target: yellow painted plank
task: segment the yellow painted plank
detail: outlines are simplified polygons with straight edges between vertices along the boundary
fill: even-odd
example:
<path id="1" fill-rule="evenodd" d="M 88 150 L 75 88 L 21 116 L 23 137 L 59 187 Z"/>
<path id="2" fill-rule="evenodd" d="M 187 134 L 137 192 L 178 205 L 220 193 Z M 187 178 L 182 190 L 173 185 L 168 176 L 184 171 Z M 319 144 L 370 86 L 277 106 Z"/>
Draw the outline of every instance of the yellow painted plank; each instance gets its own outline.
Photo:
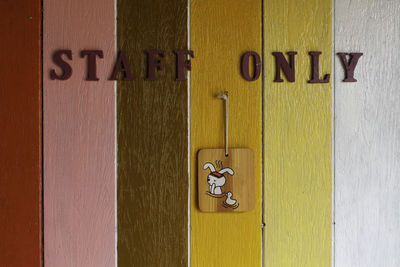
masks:
<path id="1" fill-rule="evenodd" d="M 297 266 L 318 267 L 331 266 L 332 258 L 332 109 L 332 84 L 307 84 L 311 72 L 309 51 L 322 51 L 320 58 L 320 75 L 331 72 L 332 56 L 332 0 L 264 0 L 264 25 L 265 43 L 264 52 L 265 75 L 264 154 L 264 175 L 265 179 L 264 204 L 264 220 L 266 224 L 264 240 L 264 266 L 271 267 Z M 275 73 L 273 51 L 298 51 L 296 58 L 296 83 L 273 83 Z"/>
<path id="2" fill-rule="evenodd" d="M 262 102 L 261 79 L 250 83 L 240 76 L 240 58 L 243 53 L 250 50 L 256 51 L 261 57 L 261 2 L 248 0 L 236 1 L 226 0 L 222 1 L 202 0 L 191 0 L 191 48 L 195 53 L 195 57 L 192 61 L 191 86 L 191 236 L 191 266 L 238 266 L 248 267 L 261 265 L 261 224 L 262 218 L 261 195 L 261 154 L 262 150 L 261 123 Z M 254 150 L 255 170 L 255 207 L 251 212 L 239 213 L 204 213 L 199 211 L 197 196 L 197 151 L 202 148 L 224 148 L 224 137 L 223 102 L 215 97 L 216 94 L 226 90 L 229 92 L 230 107 L 229 130 L 229 142 L 231 147 L 248 147 Z"/>

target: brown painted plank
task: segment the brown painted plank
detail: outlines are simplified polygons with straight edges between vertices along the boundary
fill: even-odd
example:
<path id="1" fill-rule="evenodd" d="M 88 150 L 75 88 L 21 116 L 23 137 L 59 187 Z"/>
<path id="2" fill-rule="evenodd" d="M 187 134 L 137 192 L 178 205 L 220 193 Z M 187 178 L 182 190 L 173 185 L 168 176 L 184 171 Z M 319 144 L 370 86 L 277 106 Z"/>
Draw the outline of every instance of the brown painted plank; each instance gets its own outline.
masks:
<path id="1" fill-rule="evenodd" d="M 40 51 L 41 44 L 40 40 L 41 8 L 39 0 L 31 1 L 0 1 L 0 108 L 0 239 L 0 265 L 13 267 L 40 266 L 41 262 L 41 145 L 41 126 Z"/>
<path id="2" fill-rule="evenodd" d="M 118 131 L 117 136 L 118 142 L 118 266 L 187 266 L 188 177 L 187 160 L 187 115 L 187 82 L 175 81 L 175 57 L 172 50 L 187 48 L 187 0 L 162 1 L 118 0 L 117 31 L 118 48 L 126 52 L 132 65 L 132 71 L 136 81 L 118 81 L 117 111 Z M 144 49 L 165 49 L 165 56 L 162 60 L 163 68 L 156 72 L 157 81 L 145 81 L 146 69 Z"/>
<path id="3" fill-rule="evenodd" d="M 70 267 L 109 267 L 115 264 L 115 106 L 115 82 L 106 80 L 113 65 L 116 45 L 115 26 L 115 0 L 90 0 L 86 1 L 76 0 L 53 0 L 44 2 L 43 76 L 44 104 L 44 258 L 45 266 Z M 72 61 L 67 60 L 73 70 L 71 78 L 64 81 L 50 80 L 50 69 L 61 70 L 52 62 L 52 54 L 58 49 L 72 49 Z M 104 59 L 97 59 L 97 74 L 99 81 L 85 81 L 87 65 L 87 59 L 79 57 L 82 49 L 103 50 Z"/>

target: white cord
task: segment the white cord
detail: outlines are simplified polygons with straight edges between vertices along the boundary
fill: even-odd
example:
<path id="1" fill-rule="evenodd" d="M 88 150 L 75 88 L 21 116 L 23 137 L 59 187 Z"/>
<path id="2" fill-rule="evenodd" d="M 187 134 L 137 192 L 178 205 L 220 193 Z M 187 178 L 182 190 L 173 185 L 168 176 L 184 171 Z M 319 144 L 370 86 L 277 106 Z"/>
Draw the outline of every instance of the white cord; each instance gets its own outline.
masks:
<path id="1" fill-rule="evenodd" d="M 217 98 L 221 99 L 225 101 L 225 155 L 227 158 L 228 154 L 228 130 L 229 112 L 229 101 L 228 92 L 226 91 L 223 93 L 219 93 L 221 94 L 217 95 Z"/>

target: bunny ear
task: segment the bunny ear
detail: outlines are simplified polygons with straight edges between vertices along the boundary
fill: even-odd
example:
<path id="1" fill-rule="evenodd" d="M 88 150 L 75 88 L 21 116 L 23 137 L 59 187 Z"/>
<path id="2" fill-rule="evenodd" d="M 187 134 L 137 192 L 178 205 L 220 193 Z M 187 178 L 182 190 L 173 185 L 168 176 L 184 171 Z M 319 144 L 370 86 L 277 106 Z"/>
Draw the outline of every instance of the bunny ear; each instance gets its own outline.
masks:
<path id="1" fill-rule="evenodd" d="M 211 172 L 215 172 L 216 171 L 215 168 L 212 163 L 207 162 L 207 163 L 204 164 L 203 168 L 205 171 L 208 167 L 209 168 Z"/>
<path id="2" fill-rule="evenodd" d="M 223 168 L 225 169 L 220 169 L 222 170 L 218 171 L 218 173 L 223 174 L 226 172 L 227 172 L 231 175 L 233 176 L 234 175 L 234 171 L 230 168 Z"/>

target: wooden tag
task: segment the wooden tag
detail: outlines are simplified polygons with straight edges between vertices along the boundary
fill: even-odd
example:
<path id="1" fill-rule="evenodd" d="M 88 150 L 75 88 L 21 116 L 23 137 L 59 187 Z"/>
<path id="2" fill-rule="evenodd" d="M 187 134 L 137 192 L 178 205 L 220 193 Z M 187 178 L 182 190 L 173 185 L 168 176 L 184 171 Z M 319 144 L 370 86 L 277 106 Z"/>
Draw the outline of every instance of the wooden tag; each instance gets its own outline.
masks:
<path id="1" fill-rule="evenodd" d="M 225 149 L 203 149 L 198 152 L 198 189 L 199 207 L 202 212 L 243 212 L 252 210 L 255 204 L 254 173 L 254 154 L 252 150 L 247 148 L 235 148 L 228 150 L 228 156 L 225 156 Z"/>

